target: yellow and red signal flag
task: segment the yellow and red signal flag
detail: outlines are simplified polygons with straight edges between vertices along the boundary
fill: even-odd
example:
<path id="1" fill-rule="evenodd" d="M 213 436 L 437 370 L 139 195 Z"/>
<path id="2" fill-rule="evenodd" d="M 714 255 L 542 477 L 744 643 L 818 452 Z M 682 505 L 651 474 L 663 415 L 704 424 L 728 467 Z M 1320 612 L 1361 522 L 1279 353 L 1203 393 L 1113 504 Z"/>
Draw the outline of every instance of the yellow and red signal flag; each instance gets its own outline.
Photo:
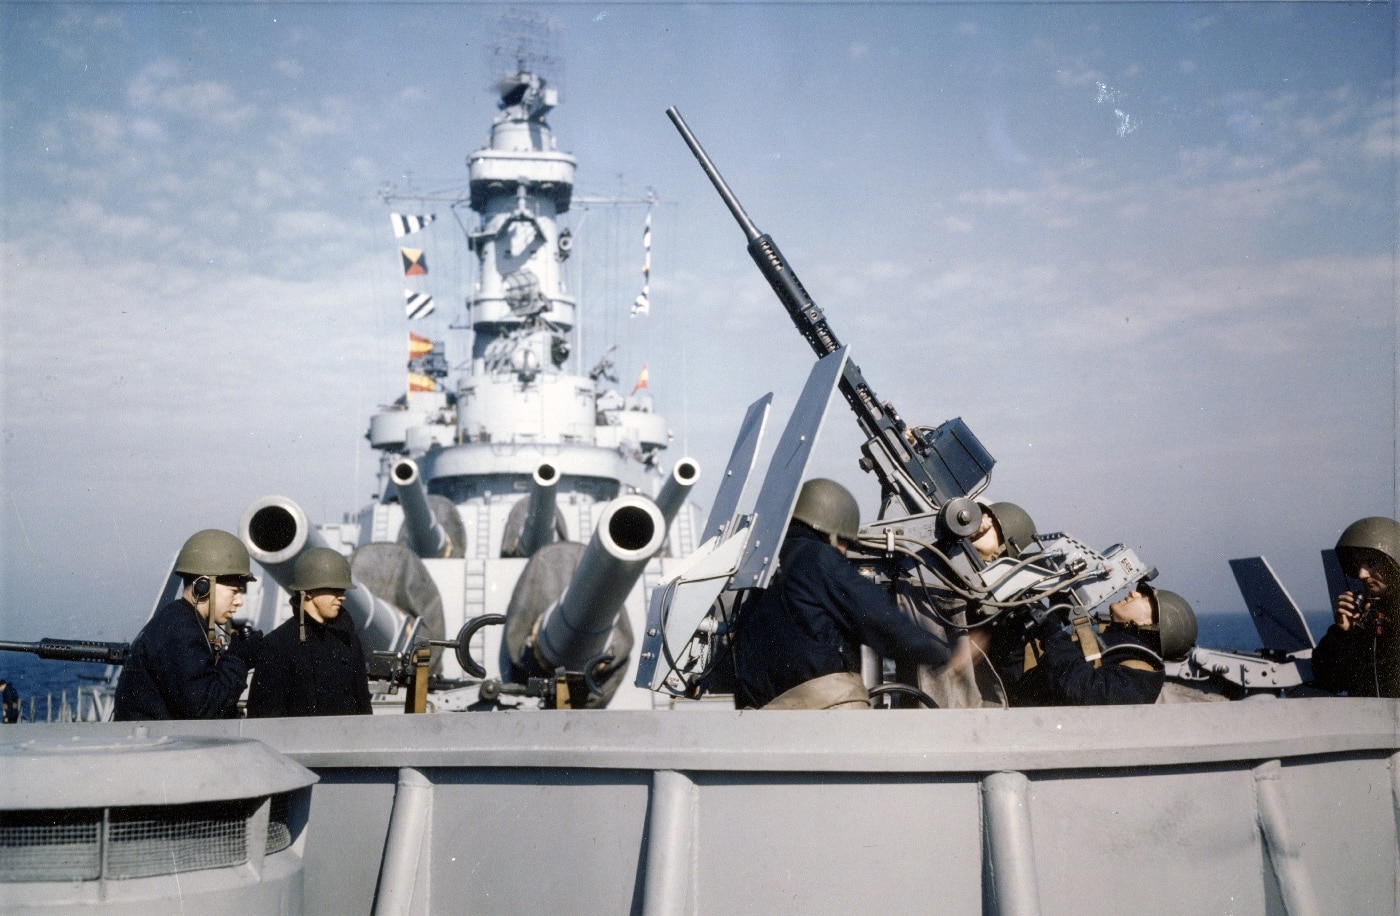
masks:
<path id="1" fill-rule="evenodd" d="M 419 276 L 428 274 L 424 252 L 420 249 L 401 248 L 399 248 L 403 264 L 405 276 Z"/>
<path id="2" fill-rule="evenodd" d="M 408 334 L 408 344 L 409 358 L 414 359 L 419 358 L 428 354 L 432 351 L 434 345 L 432 340 L 426 337 L 410 332 Z"/>

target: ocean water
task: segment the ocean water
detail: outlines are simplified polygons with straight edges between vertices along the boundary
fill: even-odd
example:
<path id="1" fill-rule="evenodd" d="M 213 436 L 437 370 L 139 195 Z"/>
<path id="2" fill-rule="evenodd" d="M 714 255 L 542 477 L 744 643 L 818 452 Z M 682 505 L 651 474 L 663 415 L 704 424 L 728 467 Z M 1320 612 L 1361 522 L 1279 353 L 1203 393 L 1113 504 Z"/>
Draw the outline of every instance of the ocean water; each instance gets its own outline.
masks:
<path id="1" fill-rule="evenodd" d="M 106 665 L 45 660 L 29 653 L 13 652 L 0 652 L 0 675 L 15 685 L 27 717 L 32 698 L 36 718 L 42 721 L 47 717 L 48 702 L 51 696 L 55 717 L 61 703 L 61 696 L 66 692 L 70 705 L 76 704 L 76 693 L 79 688 L 94 686 L 105 680 Z M 1249 614 L 1241 612 L 1237 614 L 1201 614 L 1198 619 L 1199 630 L 1197 644 L 1219 649 L 1255 650 L 1261 644 Z M 1323 610 L 1303 612 L 1315 641 L 1320 639 L 1331 621 L 1331 612 Z"/>
<path id="2" fill-rule="evenodd" d="M 46 721 L 51 696 L 53 715 L 56 720 L 65 692 L 70 708 L 77 706 L 77 690 L 99 685 L 106 680 L 107 665 L 46 660 L 32 654 L 20 652 L 0 652 L 0 675 L 15 687 L 19 695 L 25 721 L 29 718 L 32 699 L 35 720 Z"/>

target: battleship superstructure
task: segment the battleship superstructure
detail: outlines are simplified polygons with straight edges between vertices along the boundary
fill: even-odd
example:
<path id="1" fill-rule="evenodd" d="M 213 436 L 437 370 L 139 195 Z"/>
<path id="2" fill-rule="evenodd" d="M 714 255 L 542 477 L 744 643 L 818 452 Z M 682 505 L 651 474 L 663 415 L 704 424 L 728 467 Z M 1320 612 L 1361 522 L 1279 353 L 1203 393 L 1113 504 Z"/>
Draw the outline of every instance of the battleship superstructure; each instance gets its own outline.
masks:
<path id="1" fill-rule="evenodd" d="M 696 546 L 695 512 L 683 499 L 700 474 L 695 461 L 681 457 L 662 472 L 661 456 L 672 436 L 645 388 L 628 395 L 606 388 L 606 367 L 577 372 L 571 334 L 583 308 L 566 287 L 564 265 L 573 251 L 574 235 L 560 221 L 571 209 L 577 160 L 559 149 L 547 118 L 559 99 L 545 79 L 522 68 L 499 82 L 499 108 L 486 145 L 468 156 L 470 192 L 450 201 L 474 210 L 480 221 L 466 232 L 466 245 L 477 261 L 476 279 L 464 303 L 472 340 L 468 371 L 453 381 L 440 343 L 419 363 L 433 390 L 413 390 L 370 417 L 367 439 L 380 455 L 379 497 L 351 522 L 314 525 L 291 499 L 274 495 L 250 505 L 239 532 L 275 583 L 247 599 L 254 625 L 266 631 L 289 614 L 285 590 L 275 585 L 308 542 L 352 552 L 356 578 L 367 586 L 349 602 L 369 651 L 406 653 L 416 637 L 449 642 L 474 620 L 465 652 L 443 652 L 432 660 L 435 689 L 430 710 L 464 709 L 478 700 L 481 681 L 527 682 L 532 628 L 560 595 L 539 582 L 568 583 L 580 552 L 559 545 L 588 543 L 603 518 L 606 561 L 640 567 L 623 592 L 612 662 L 601 662 L 609 688 L 589 702 L 623 708 L 650 707 L 652 697 L 617 669 L 633 655 L 624 650 L 644 622 L 642 592 L 662 577 L 669 559 L 687 554 Z M 613 501 L 630 496 L 658 501 L 665 510 L 657 535 L 625 525 L 628 519 L 656 528 L 651 508 L 638 504 L 609 513 Z M 511 702 L 509 686 L 494 702 Z"/>

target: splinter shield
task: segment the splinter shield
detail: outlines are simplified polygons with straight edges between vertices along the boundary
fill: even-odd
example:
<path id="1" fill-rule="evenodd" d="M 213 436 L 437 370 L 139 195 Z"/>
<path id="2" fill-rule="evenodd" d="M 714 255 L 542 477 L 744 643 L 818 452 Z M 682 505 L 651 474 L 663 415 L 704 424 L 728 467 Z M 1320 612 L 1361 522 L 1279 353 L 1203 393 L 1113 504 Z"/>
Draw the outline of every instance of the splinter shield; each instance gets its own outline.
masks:
<path id="1" fill-rule="evenodd" d="M 770 463 L 755 506 L 754 518 L 747 547 L 738 569 L 728 586 L 732 590 L 766 587 L 776 569 L 779 549 L 789 524 L 799 490 L 829 402 L 842 376 L 848 357 L 848 348 L 842 347 L 817 361 L 813 367 Z"/>
<path id="2" fill-rule="evenodd" d="M 765 428 L 773 396 L 771 391 L 751 404 L 746 412 L 701 537 L 702 543 L 722 534 L 730 528 L 741 497 L 754 466 L 758 447 Z"/>

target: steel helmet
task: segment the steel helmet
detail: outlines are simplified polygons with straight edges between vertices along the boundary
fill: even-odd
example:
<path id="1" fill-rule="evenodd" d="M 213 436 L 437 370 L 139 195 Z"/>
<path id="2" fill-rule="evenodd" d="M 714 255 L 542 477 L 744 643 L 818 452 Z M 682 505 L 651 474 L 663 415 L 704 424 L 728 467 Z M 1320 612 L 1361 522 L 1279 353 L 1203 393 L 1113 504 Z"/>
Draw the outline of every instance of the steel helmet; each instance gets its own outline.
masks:
<path id="1" fill-rule="evenodd" d="M 1182 660 L 1195 644 L 1198 632 L 1196 615 L 1188 602 L 1180 595 L 1169 590 L 1151 589 L 1144 584 L 1139 586 L 1139 591 L 1145 591 L 1152 597 L 1156 610 L 1162 658 L 1168 660 Z"/>
<path id="2" fill-rule="evenodd" d="M 997 502 L 985 507 L 992 517 L 1001 535 L 1002 541 L 1006 548 L 1006 555 L 1013 559 L 1018 558 L 1023 551 L 1031 545 L 1035 532 L 1035 524 L 1026 511 L 1016 504 L 1008 502 Z"/>
<path id="3" fill-rule="evenodd" d="M 1366 517 L 1353 523 L 1344 530 L 1336 545 L 1337 557 L 1347 575 L 1354 577 L 1365 553 L 1372 552 L 1385 557 L 1393 571 L 1400 570 L 1400 523 L 1390 517 Z"/>
<path id="4" fill-rule="evenodd" d="M 321 547 L 312 547 L 302 552 L 295 561 L 292 580 L 290 586 L 292 591 L 303 592 L 319 589 L 350 589 L 352 585 L 350 566 L 345 557 L 333 549 Z"/>
<path id="5" fill-rule="evenodd" d="M 188 538 L 177 555 L 174 571 L 184 576 L 239 577 L 249 581 L 256 578 L 251 574 L 249 553 L 243 543 L 234 535 L 218 529 L 207 529 L 198 532 Z"/>
<path id="6" fill-rule="evenodd" d="M 832 480 L 821 478 L 815 478 L 805 482 L 800 490 L 793 513 L 793 518 L 830 537 L 852 541 L 857 538 L 860 526 L 860 512 L 856 500 L 846 488 Z"/>

